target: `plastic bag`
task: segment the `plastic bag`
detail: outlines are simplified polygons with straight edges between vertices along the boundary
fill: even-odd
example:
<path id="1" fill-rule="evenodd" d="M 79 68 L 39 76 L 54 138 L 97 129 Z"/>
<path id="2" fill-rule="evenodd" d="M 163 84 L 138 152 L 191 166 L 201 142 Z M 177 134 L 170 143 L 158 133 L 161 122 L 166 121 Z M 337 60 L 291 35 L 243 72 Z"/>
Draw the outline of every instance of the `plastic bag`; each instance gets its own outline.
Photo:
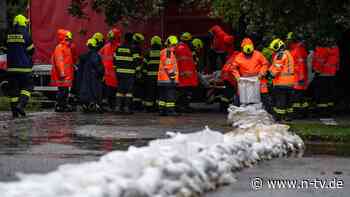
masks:
<path id="1" fill-rule="evenodd" d="M 0 57 L 0 70 L 7 70 L 7 55 L 5 54 L 1 54 Z"/>
<path id="2" fill-rule="evenodd" d="M 238 84 L 240 100 L 241 105 L 242 104 L 256 104 L 261 102 L 260 93 L 260 81 L 258 77 L 241 77 Z"/>

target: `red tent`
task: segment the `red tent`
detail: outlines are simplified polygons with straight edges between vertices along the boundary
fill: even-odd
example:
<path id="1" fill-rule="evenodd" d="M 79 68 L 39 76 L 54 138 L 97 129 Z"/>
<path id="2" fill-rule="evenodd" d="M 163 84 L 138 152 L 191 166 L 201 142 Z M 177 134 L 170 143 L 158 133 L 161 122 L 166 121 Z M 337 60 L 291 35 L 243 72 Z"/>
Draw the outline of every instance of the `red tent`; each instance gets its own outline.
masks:
<path id="1" fill-rule="evenodd" d="M 36 52 L 34 56 L 34 60 L 35 64 L 50 64 L 50 56 L 57 42 L 56 33 L 58 28 L 63 28 L 72 31 L 75 42 L 77 46 L 78 53 L 82 53 L 86 50 L 85 43 L 88 38 L 98 31 L 105 34 L 110 28 L 104 23 L 104 16 L 91 10 L 90 6 L 86 6 L 83 11 L 88 15 L 88 19 L 79 19 L 71 16 L 68 12 L 68 8 L 71 0 L 62 0 L 58 1 L 46 0 L 36 0 L 34 1 L 30 1 L 30 5 L 29 9 L 33 39 L 36 48 Z M 175 1 L 170 1 L 171 4 L 159 17 L 155 17 L 143 23 L 138 21 L 130 22 L 130 24 L 127 28 L 123 28 L 123 32 L 132 31 L 142 32 L 147 39 L 156 34 L 164 38 L 166 36 L 170 34 L 178 34 L 184 31 L 188 31 L 195 35 L 201 35 L 206 34 L 210 27 L 216 24 L 222 24 L 221 19 L 214 19 L 207 16 L 207 11 L 188 10 L 185 12 L 178 9 L 172 9 L 177 7 Z"/>

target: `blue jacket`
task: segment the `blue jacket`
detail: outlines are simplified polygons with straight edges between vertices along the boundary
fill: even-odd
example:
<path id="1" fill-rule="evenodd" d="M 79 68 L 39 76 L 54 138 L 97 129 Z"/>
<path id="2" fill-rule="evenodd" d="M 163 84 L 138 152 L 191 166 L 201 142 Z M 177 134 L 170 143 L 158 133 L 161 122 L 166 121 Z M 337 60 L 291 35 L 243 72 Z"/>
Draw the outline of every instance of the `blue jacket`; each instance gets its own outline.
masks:
<path id="1" fill-rule="evenodd" d="M 8 72 L 16 72 L 27 73 L 32 71 L 32 67 L 33 65 L 31 56 L 33 55 L 34 51 L 34 46 L 30 35 L 27 28 L 25 27 L 20 26 L 16 25 L 10 31 L 7 35 L 7 56 Z"/>

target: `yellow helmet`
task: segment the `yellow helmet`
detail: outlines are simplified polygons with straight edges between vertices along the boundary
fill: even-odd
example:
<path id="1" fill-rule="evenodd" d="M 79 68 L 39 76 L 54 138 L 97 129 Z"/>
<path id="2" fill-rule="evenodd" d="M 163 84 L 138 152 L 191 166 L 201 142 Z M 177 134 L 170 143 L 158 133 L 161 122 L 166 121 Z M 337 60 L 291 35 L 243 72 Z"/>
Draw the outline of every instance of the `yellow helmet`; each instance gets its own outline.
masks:
<path id="1" fill-rule="evenodd" d="M 93 36 L 92 38 L 96 39 L 96 41 L 101 42 L 103 42 L 104 38 L 103 34 L 99 32 L 96 32 Z"/>
<path id="2" fill-rule="evenodd" d="M 97 47 L 97 40 L 95 38 L 91 38 L 89 39 L 88 39 L 86 44 L 89 48 L 89 46 L 93 47 Z"/>
<path id="3" fill-rule="evenodd" d="M 166 41 L 166 45 L 169 46 L 178 44 L 178 38 L 174 35 L 172 35 L 168 37 Z"/>
<path id="4" fill-rule="evenodd" d="M 269 48 L 274 51 L 276 51 L 280 50 L 280 49 L 285 47 L 285 44 L 281 39 L 277 38 L 278 39 L 274 39 L 270 44 Z"/>
<path id="5" fill-rule="evenodd" d="M 193 38 L 192 44 L 196 51 L 197 50 L 198 50 L 204 47 L 204 45 L 202 41 L 200 39 L 196 38 L 194 40 Z"/>
<path id="6" fill-rule="evenodd" d="M 248 55 L 253 53 L 254 51 L 254 45 L 252 44 L 246 44 L 248 45 L 244 45 L 242 49 L 243 51 L 243 53 L 248 54 Z"/>
<path id="7" fill-rule="evenodd" d="M 192 37 L 191 33 L 187 32 L 185 32 L 181 35 L 180 40 L 183 41 L 188 41 L 192 39 Z"/>
<path id="8" fill-rule="evenodd" d="M 20 14 L 16 16 L 15 17 L 13 21 L 13 25 L 26 26 L 27 26 L 27 25 L 29 21 L 26 17 Z"/>
<path id="9" fill-rule="evenodd" d="M 137 42 L 141 42 L 144 41 L 144 36 L 140 33 L 134 33 L 132 39 Z"/>
<path id="10" fill-rule="evenodd" d="M 68 31 L 66 35 L 66 38 L 70 40 L 74 39 L 73 38 L 73 35 L 71 31 Z"/>
<path id="11" fill-rule="evenodd" d="M 151 39 L 151 45 L 161 45 L 162 42 L 160 37 L 158 36 L 153 36 Z"/>

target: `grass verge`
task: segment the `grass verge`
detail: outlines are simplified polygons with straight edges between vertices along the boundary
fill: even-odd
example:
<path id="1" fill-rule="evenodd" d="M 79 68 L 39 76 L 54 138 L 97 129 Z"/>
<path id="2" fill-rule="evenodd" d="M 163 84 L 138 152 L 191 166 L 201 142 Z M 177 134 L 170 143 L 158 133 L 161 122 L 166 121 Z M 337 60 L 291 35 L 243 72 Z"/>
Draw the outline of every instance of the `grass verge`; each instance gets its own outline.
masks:
<path id="1" fill-rule="evenodd" d="M 314 123 L 292 123 L 290 124 L 291 128 L 291 130 L 297 133 L 302 139 L 306 141 L 337 142 L 350 142 L 350 123 L 340 124 L 336 126 L 328 126 L 321 123 L 316 123 L 312 122 Z"/>

